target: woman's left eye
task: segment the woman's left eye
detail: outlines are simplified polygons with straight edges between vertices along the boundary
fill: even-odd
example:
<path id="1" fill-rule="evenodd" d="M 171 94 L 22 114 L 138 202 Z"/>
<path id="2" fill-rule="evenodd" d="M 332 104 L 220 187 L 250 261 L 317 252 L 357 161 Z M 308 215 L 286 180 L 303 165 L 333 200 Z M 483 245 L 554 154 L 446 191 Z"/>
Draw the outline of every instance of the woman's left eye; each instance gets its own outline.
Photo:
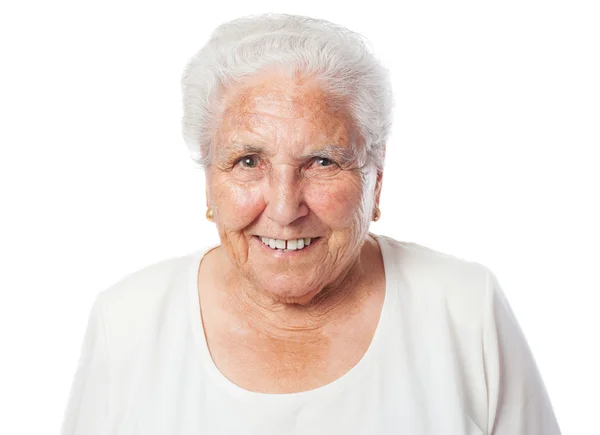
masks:
<path id="1" fill-rule="evenodd" d="M 332 165 L 336 163 L 332 160 L 327 158 L 319 157 L 314 160 L 315 164 L 320 167 L 326 167 Z"/>

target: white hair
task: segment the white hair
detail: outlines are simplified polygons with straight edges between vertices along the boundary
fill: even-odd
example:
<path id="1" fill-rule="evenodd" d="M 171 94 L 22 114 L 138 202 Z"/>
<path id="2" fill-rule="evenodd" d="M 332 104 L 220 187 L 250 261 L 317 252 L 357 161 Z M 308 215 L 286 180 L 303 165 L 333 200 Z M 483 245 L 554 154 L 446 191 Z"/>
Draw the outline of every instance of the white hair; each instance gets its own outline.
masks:
<path id="1" fill-rule="evenodd" d="M 188 62 L 182 75 L 183 111 L 182 126 L 184 139 L 193 160 L 205 167 L 211 163 L 212 145 L 222 103 L 222 90 L 241 82 L 245 78 L 273 68 L 307 76 L 316 79 L 324 90 L 336 100 L 343 101 L 362 139 L 367 158 L 381 170 L 383 166 L 385 147 L 391 128 L 393 99 L 388 72 L 375 57 L 367 46 L 368 42 L 359 34 L 325 20 L 286 14 L 266 14 L 239 18 L 222 24 L 214 30 L 208 42 Z"/>

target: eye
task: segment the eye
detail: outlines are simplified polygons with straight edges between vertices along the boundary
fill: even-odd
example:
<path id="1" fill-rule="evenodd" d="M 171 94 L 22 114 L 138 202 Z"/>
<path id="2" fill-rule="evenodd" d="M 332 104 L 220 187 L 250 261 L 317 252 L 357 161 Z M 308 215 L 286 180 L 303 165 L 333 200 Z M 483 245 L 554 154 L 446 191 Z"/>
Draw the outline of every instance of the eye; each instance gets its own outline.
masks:
<path id="1" fill-rule="evenodd" d="M 235 162 L 236 166 L 238 164 L 244 168 L 254 168 L 258 166 L 259 162 L 258 156 L 254 155 L 249 155 L 242 157 Z"/>
<path id="2" fill-rule="evenodd" d="M 335 163 L 334 161 L 328 158 L 322 157 L 318 157 L 314 159 L 314 164 L 318 167 L 326 167 L 334 165 Z"/>

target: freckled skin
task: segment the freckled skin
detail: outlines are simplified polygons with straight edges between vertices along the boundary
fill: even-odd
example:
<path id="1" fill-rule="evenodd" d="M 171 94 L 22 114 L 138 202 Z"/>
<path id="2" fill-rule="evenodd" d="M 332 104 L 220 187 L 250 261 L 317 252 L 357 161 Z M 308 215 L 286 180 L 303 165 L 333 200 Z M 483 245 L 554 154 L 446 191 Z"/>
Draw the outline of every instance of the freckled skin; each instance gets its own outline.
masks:
<path id="1" fill-rule="evenodd" d="M 207 205 L 212 206 L 222 246 L 207 254 L 200 267 L 199 288 L 204 329 L 212 357 L 221 372 L 238 385 L 253 391 L 286 393 L 315 388 L 337 379 L 357 363 L 370 343 L 379 318 L 385 286 L 383 266 L 377 242 L 367 233 L 374 205 L 378 203 L 382 178 L 373 165 L 365 165 L 366 155 L 348 113 L 313 81 L 288 78 L 270 73 L 252 78 L 239 87 L 228 89 L 214 142 L 213 159 L 207 170 Z M 287 258 L 275 255 L 254 239 L 255 235 L 284 239 L 321 237 L 309 250 Z M 323 154 L 328 145 L 333 146 L 324 156 L 336 164 L 323 165 L 311 153 Z M 256 165 L 246 166 L 243 156 L 249 156 Z"/>
<path id="2" fill-rule="evenodd" d="M 299 160 L 300 156 L 330 144 L 348 148 L 359 138 L 355 133 L 349 116 L 339 105 L 331 105 L 331 99 L 316 83 L 309 81 L 300 84 L 279 75 L 254 78 L 244 88 L 230 90 L 226 95 L 226 104 L 215 142 L 214 159 L 207 171 L 207 201 L 215 210 L 215 218 L 222 243 L 242 280 L 258 291 L 280 301 L 307 304 L 326 286 L 333 286 L 344 278 L 358 258 L 366 234 L 379 188 L 376 171 L 372 168 L 358 168 L 350 163 L 343 168 L 311 167 Z M 251 239 L 253 235 L 270 236 L 274 238 L 321 237 L 320 244 L 309 254 L 285 261 L 266 253 Z M 236 149 L 229 149 L 232 142 L 262 147 L 265 151 L 257 168 L 232 167 L 233 159 L 241 157 Z"/>

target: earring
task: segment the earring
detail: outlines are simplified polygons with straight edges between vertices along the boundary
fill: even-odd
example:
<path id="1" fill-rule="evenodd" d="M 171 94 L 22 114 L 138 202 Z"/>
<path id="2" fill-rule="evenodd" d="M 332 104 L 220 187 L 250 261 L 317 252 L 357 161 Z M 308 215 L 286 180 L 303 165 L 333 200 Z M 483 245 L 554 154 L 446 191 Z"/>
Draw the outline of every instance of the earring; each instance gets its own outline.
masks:
<path id="1" fill-rule="evenodd" d="M 208 207 L 207 211 L 206 212 L 206 219 L 211 222 L 214 222 L 214 214 L 213 207 Z"/>
<path id="2" fill-rule="evenodd" d="M 373 218 L 373 221 L 377 222 L 380 218 L 381 217 L 381 213 L 380 209 L 376 206 L 375 206 Z"/>

